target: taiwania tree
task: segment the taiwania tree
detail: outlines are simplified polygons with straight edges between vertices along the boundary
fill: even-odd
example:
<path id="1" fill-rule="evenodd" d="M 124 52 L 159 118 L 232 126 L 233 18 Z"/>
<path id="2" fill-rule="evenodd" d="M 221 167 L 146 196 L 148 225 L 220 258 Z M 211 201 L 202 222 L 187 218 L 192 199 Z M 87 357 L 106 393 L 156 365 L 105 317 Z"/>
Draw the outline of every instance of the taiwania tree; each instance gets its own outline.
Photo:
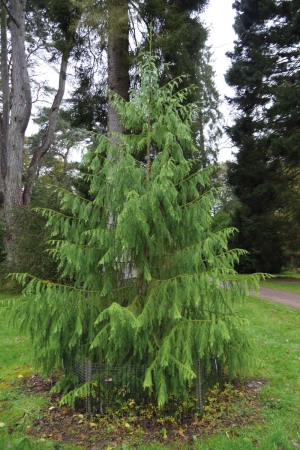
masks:
<path id="1" fill-rule="evenodd" d="M 190 127 L 197 112 L 195 105 L 182 106 L 190 91 L 189 87 L 176 93 L 177 84 L 183 79 L 175 79 L 159 89 L 159 79 L 162 68 L 156 68 L 156 58 L 146 53 L 138 67 L 141 80 L 139 89 L 130 91 L 130 103 L 115 94 L 112 101 L 128 133 L 116 135 L 114 139 L 99 135 L 99 149 L 87 155 L 86 162 L 88 166 L 92 200 L 81 198 L 70 192 L 61 192 L 61 212 L 43 210 L 53 228 L 52 254 L 58 259 L 62 273 L 61 284 L 31 277 L 27 274 L 16 275 L 17 279 L 25 283 L 30 279 L 25 289 L 26 298 L 18 312 L 24 326 L 31 331 L 36 363 L 47 374 L 55 368 L 64 368 L 65 373 L 60 382 L 60 387 L 72 379 L 74 359 L 88 357 L 95 361 L 125 364 L 142 364 L 148 367 L 144 381 L 144 388 L 155 391 L 160 407 L 167 401 L 169 392 L 179 395 L 187 394 L 187 387 L 195 377 L 194 362 L 200 358 L 209 366 L 212 356 L 216 356 L 231 375 L 248 366 L 251 345 L 246 329 L 246 321 L 235 312 L 235 307 L 241 303 L 251 283 L 257 283 L 254 276 L 246 278 L 243 282 L 225 281 L 236 273 L 233 268 L 243 250 L 228 250 L 227 241 L 233 230 L 227 229 L 212 234 L 210 213 L 214 198 L 212 192 L 200 193 L 209 182 L 210 169 L 191 173 L 191 163 L 183 157 L 186 150 L 194 150 Z"/>

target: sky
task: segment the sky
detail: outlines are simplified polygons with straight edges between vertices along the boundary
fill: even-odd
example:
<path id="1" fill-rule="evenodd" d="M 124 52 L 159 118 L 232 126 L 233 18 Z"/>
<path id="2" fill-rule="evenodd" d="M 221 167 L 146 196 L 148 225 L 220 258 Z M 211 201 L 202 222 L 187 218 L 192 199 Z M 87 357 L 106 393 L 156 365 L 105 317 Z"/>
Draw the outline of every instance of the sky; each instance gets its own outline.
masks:
<path id="1" fill-rule="evenodd" d="M 211 50 L 213 54 L 212 61 L 216 76 L 215 80 L 216 86 L 220 94 L 222 102 L 220 110 L 221 109 L 226 124 L 230 121 L 229 114 L 230 112 L 225 100 L 225 95 L 229 96 L 232 95 L 232 89 L 225 83 L 224 75 L 230 64 L 230 60 L 226 57 L 225 53 L 229 51 L 233 50 L 233 41 L 237 38 L 232 28 L 236 11 L 232 9 L 233 0 L 210 0 L 210 4 L 201 16 L 210 30 L 208 45 L 211 46 Z M 221 142 L 219 157 L 219 161 L 225 161 L 232 158 L 232 150 L 227 138 Z"/>

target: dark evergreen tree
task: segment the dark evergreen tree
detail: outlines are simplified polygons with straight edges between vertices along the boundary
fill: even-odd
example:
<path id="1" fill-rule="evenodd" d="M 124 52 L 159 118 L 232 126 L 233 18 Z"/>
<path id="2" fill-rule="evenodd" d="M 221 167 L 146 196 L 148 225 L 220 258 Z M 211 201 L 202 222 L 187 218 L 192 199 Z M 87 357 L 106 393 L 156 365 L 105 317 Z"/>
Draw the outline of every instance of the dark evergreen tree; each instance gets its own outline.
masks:
<path id="1" fill-rule="evenodd" d="M 188 75 L 177 88 L 182 89 L 191 83 L 197 88 L 187 97 L 187 102 L 199 101 L 201 105 L 198 116 L 193 125 L 194 142 L 197 148 L 197 156 L 202 167 L 217 161 L 217 148 L 216 141 L 220 134 L 220 127 L 218 122 L 220 118 L 219 107 L 219 96 L 214 84 L 214 75 L 210 60 L 210 54 L 206 46 L 207 30 L 201 21 L 201 13 L 208 4 L 208 0 L 195 0 L 191 1 L 181 0 L 166 1 L 162 0 L 146 0 L 140 4 L 140 15 L 150 32 L 151 23 L 154 31 L 153 47 L 161 61 L 167 63 L 165 73 L 161 74 L 161 84 L 184 73 Z M 191 158 L 196 155 L 185 155 Z"/>
<path id="2" fill-rule="evenodd" d="M 238 149 L 235 162 L 229 162 L 229 181 L 241 203 L 235 215 L 235 225 L 240 230 L 235 244 L 250 251 L 251 263 L 245 270 L 259 270 L 271 272 L 280 272 L 281 268 L 287 263 L 289 254 L 299 251 L 299 233 L 295 224 L 299 222 L 300 203 L 297 196 L 300 162 L 300 7 L 298 0 L 278 2 L 274 0 L 244 0 L 233 3 L 237 12 L 234 28 L 238 36 L 233 53 L 228 53 L 233 63 L 226 76 L 228 84 L 235 88 L 236 95 L 228 102 L 238 110 L 233 125 L 228 131 L 233 143 Z"/>

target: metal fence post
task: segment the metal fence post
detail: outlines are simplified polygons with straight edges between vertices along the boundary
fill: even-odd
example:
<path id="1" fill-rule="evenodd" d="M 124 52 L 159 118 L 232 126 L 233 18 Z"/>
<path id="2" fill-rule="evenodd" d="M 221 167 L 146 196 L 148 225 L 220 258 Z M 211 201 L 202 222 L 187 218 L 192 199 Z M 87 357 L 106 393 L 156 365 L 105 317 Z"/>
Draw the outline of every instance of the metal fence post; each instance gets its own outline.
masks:
<path id="1" fill-rule="evenodd" d="M 92 365 L 90 357 L 86 357 L 85 360 L 84 365 L 85 383 L 87 383 L 87 387 L 86 404 L 86 412 L 87 414 L 91 414 L 92 410 L 91 399 L 91 391 L 92 371 Z"/>
<path id="2" fill-rule="evenodd" d="M 201 365 L 201 360 L 197 358 L 196 363 L 196 395 L 197 407 L 197 411 L 201 419 L 203 416 L 204 411 L 203 398 L 202 382 Z"/>

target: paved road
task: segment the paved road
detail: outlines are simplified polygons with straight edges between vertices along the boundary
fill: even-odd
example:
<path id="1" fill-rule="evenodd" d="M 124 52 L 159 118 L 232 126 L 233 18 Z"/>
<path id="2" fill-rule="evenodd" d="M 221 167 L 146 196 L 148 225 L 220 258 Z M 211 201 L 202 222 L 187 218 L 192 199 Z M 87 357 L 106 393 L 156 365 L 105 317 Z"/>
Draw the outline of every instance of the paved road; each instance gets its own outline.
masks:
<path id="1" fill-rule="evenodd" d="M 259 290 L 259 297 L 279 303 L 281 303 L 287 306 L 293 307 L 297 309 L 300 309 L 300 295 L 298 294 L 287 292 L 261 287 Z"/>

